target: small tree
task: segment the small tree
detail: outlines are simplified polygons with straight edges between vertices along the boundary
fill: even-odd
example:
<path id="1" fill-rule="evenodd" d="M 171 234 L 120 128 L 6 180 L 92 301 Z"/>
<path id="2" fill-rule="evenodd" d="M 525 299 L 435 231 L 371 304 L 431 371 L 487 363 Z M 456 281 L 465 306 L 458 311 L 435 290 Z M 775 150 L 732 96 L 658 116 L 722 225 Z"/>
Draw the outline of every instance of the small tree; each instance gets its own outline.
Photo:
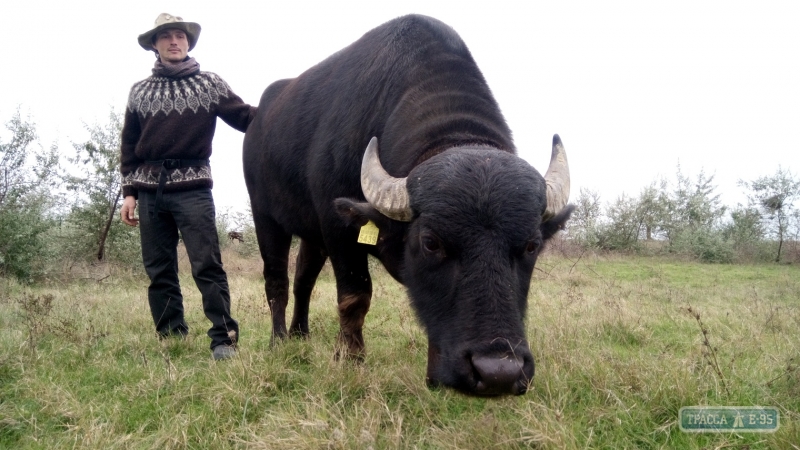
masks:
<path id="1" fill-rule="evenodd" d="M 608 221 L 601 226 L 598 235 L 598 245 L 602 248 L 610 250 L 635 250 L 638 246 L 639 236 L 643 228 L 642 221 L 638 211 L 639 203 L 638 199 L 626 196 L 624 193 L 613 203 L 608 206 L 606 213 Z"/>
<path id="2" fill-rule="evenodd" d="M 655 235 L 659 234 L 662 229 L 662 224 L 665 220 L 666 209 L 668 204 L 668 199 L 665 194 L 666 186 L 666 180 L 651 183 L 648 187 L 644 188 L 639 197 L 637 207 L 637 215 L 642 225 L 642 230 L 644 234 L 643 238 L 647 240 L 653 240 Z"/>
<path id="3" fill-rule="evenodd" d="M 748 197 L 751 207 L 758 208 L 762 213 L 762 219 L 768 233 L 777 240 L 776 262 L 780 262 L 783 245 L 793 223 L 795 215 L 794 202 L 800 195 L 800 179 L 796 179 L 794 175 L 788 170 L 779 167 L 774 175 L 761 177 L 751 182 L 739 181 L 740 185 L 750 190 Z"/>
<path id="4" fill-rule="evenodd" d="M 138 255 L 134 229 L 123 225 L 120 221 L 115 220 L 120 203 L 121 191 L 121 175 L 119 169 L 120 143 L 120 135 L 122 127 L 122 116 L 112 109 L 107 123 L 102 125 L 84 126 L 90 135 L 89 140 L 82 143 L 73 143 L 76 155 L 68 160 L 77 168 L 78 174 L 67 177 L 67 189 L 75 194 L 73 206 L 68 219 L 69 224 L 79 231 L 76 235 L 83 238 L 73 243 L 81 247 L 78 251 L 87 253 L 90 249 L 100 261 L 106 257 L 108 243 L 119 244 L 117 256 L 121 256 L 120 252 Z M 134 252 L 126 251 L 131 245 Z"/>
<path id="5" fill-rule="evenodd" d="M 31 119 L 23 120 L 19 111 L 5 124 L 11 135 L 11 140 L 7 143 L 0 142 L 0 207 L 16 204 L 27 196 L 40 193 L 42 189 L 54 186 L 51 176 L 58 168 L 58 154 L 57 147 L 53 146 L 49 151 L 31 149 L 33 143 L 38 139 L 35 123 Z"/>
<path id="6" fill-rule="evenodd" d="M 737 205 L 730 213 L 730 222 L 726 223 L 722 228 L 722 236 L 725 241 L 730 243 L 739 257 L 749 260 L 765 260 L 763 251 L 765 232 L 760 212 L 756 208 Z"/>
<path id="7" fill-rule="evenodd" d="M 691 234 L 701 231 L 706 233 L 714 231 L 727 210 L 720 202 L 719 195 L 714 193 L 716 187 L 713 183 L 714 177 L 705 175 L 702 170 L 694 182 L 688 177 L 682 174 L 679 165 L 676 176 L 676 184 L 673 191 L 665 194 L 665 213 L 664 220 L 662 225 L 671 245 L 680 242 L 682 234 Z"/>
<path id="8" fill-rule="evenodd" d="M 598 227 L 601 215 L 601 210 L 600 195 L 595 191 L 590 190 L 586 188 L 581 188 L 579 196 L 576 202 L 576 208 L 571 216 L 569 223 L 569 233 L 572 239 L 584 246 L 593 246 L 597 245 L 597 237 Z"/>
<path id="9" fill-rule="evenodd" d="M 731 211 L 731 222 L 723 227 L 723 234 L 725 238 L 730 240 L 738 245 L 758 242 L 762 240 L 765 234 L 761 215 L 757 208 L 749 207 L 744 207 L 740 205 Z"/>
<path id="10" fill-rule="evenodd" d="M 45 257 L 46 249 L 44 234 L 53 225 L 52 208 L 56 204 L 54 192 L 58 185 L 58 177 L 53 175 L 57 173 L 59 160 L 57 147 L 53 145 L 48 151 L 34 145 L 38 138 L 35 125 L 30 119 L 23 119 L 19 111 L 5 124 L 12 138 L 6 143 L 0 142 L 0 272 L 13 275 L 25 282 L 34 277 L 40 270 Z"/>

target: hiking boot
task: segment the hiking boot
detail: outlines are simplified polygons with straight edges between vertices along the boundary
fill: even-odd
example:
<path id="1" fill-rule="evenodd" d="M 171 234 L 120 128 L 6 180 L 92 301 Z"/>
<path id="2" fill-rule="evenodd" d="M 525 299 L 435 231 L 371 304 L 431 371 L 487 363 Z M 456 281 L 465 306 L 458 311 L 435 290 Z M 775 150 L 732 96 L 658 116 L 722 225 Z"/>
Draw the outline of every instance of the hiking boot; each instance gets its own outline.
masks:
<path id="1" fill-rule="evenodd" d="M 175 338 L 181 340 L 186 339 L 188 334 L 188 328 L 179 327 L 165 332 L 156 331 L 160 341 L 166 339 Z"/>
<path id="2" fill-rule="evenodd" d="M 231 358 L 236 355 L 236 348 L 232 345 L 228 345 L 225 344 L 214 347 L 212 354 L 214 360 L 223 360 Z"/>

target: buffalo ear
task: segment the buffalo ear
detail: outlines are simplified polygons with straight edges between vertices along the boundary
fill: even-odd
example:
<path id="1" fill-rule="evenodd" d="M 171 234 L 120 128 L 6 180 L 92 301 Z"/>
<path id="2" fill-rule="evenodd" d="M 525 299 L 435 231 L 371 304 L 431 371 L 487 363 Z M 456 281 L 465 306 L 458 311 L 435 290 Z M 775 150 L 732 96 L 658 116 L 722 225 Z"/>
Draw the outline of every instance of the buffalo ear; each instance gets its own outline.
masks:
<path id="1" fill-rule="evenodd" d="M 543 240 L 546 241 L 556 234 L 560 230 L 564 229 L 566 224 L 575 208 L 575 205 L 567 205 L 553 217 L 540 225 Z"/>
<path id="2" fill-rule="evenodd" d="M 347 226 L 364 226 L 369 220 L 373 221 L 379 229 L 383 229 L 390 226 L 392 220 L 379 212 L 367 202 L 358 202 L 348 198 L 336 198 L 334 202 L 336 210 Z"/>

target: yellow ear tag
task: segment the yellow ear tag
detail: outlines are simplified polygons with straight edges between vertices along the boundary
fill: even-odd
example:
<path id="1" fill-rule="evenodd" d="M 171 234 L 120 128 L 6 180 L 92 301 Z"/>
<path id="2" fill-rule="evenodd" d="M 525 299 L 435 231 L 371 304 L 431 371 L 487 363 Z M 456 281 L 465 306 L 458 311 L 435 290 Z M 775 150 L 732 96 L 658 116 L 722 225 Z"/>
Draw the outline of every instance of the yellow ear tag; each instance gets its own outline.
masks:
<path id="1" fill-rule="evenodd" d="M 379 230 L 377 226 L 370 220 L 365 225 L 361 227 L 357 242 L 370 245 L 376 245 L 378 238 Z"/>

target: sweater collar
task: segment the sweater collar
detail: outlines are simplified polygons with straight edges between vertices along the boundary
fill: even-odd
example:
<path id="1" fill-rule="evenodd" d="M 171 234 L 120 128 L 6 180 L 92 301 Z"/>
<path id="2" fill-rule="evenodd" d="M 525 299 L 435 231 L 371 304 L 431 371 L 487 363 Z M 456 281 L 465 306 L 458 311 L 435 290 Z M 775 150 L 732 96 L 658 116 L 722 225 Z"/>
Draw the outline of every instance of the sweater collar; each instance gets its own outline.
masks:
<path id="1" fill-rule="evenodd" d="M 194 75 L 200 71 L 199 63 L 192 57 L 188 57 L 187 59 L 177 64 L 163 64 L 160 58 L 157 59 L 152 70 L 153 75 L 174 78 L 180 78 Z"/>

